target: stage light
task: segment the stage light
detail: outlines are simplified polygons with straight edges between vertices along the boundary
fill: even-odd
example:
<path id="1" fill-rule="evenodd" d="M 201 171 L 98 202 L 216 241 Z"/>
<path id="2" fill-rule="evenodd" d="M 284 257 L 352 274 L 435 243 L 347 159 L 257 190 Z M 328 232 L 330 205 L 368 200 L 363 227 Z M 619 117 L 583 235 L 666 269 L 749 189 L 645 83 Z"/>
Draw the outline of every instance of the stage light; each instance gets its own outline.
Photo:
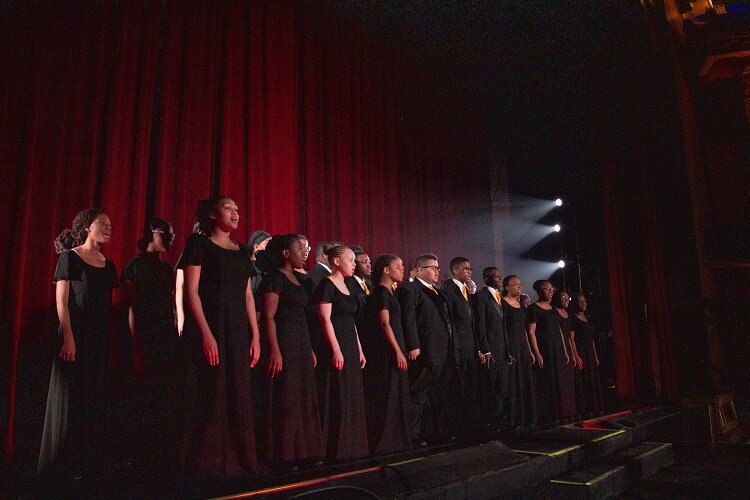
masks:
<path id="1" fill-rule="evenodd" d="M 564 260 L 560 260 L 558 263 L 558 267 L 560 268 L 564 268 L 565 266 L 565 262 Z"/>
<path id="2" fill-rule="evenodd" d="M 557 198 L 555 201 L 555 205 L 558 207 L 559 207 L 563 205 L 563 200 L 561 198 Z"/>
<path id="3" fill-rule="evenodd" d="M 554 231 L 556 232 L 560 232 L 561 228 L 560 224 L 555 224 L 553 227 Z"/>

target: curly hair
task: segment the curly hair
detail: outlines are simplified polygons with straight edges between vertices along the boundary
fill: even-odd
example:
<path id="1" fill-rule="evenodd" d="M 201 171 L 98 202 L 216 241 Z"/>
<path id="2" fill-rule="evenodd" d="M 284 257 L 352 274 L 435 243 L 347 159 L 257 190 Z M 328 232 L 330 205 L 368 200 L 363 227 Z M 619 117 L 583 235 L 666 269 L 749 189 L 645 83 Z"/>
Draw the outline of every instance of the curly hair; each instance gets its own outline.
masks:
<path id="1" fill-rule="evenodd" d="M 198 232 L 207 236 L 212 235 L 214 223 L 211 218 L 220 202 L 225 199 L 229 199 L 229 197 L 223 195 L 207 199 L 199 200 L 195 214 L 196 223 L 198 226 Z"/>
<path id="2" fill-rule="evenodd" d="M 283 266 L 285 261 L 283 254 L 283 250 L 289 250 L 294 244 L 299 242 L 298 234 L 285 234 L 283 235 L 274 235 L 267 245 L 265 250 L 259 251 L 256 257 L 256 266 L 262 271 L 266 273 Z"/>
<path id="3" fill-rule="evenodd" d="M 79 212 L 74 219 L 70 227 L 63 230 L 54 240 L 54 247 L 57 254 L 61 253 L 66 250 L 69 250 L 84 243 L 86 241 L 88 234 L 86 230 L 100 214 L 105 214 L 104 210 L 97 208 L 89 208 Z"/>

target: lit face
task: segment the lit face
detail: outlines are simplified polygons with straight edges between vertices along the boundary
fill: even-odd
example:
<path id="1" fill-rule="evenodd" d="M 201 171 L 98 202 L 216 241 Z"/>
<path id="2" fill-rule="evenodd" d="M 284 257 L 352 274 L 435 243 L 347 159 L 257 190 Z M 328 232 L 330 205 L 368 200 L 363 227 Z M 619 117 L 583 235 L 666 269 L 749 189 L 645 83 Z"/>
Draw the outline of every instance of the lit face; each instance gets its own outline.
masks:
<path id="1" fill-rule="evenodd" d="M 502 280 L 503 278 L 501 272 L 497 269 L 491 271 L 487 276 L 485 281 L 486 285 L 491 287 L 497 290 L 502 290 Z"/>
<path id="2" fill-rule="evenodd" d="M 555 290 L 550 282 L 546 281 L 541 284 L 541 288 L 539 290 L 539 300 L 542 302 L 551 302 L 551 300 Z"/>
<path id="3" fill-rule="evenodd" d="M 438 261 L 434 259 L 430 259 L 423 263 L 417 270 L 417 277 L 430 284 L 435 284 L 439 283 L 440 269 L 438 265 Z"/>
<path id="4" fill-rule="evenodd" d="M 88 234 L 87 239 L 101 245 L 108 243 L 110 241 L 112 228 L 110 219 L 107 214 L 103 213 L 98 215 L 86 229 Z"/>
<path id="5" fill-rule="evenodd" d="M 296 240 L 289 249 L 285 250 L 284 253 L 292 268 L 297 269 L 304 267 L 304 258 L 306 255 L 306 245 L 304 245 L 298 240 Z"/>
<path id="6" fill-rule="evenodd" d="M 581 312 L 585 312 L 587 309 L 587 301 L 585 296 L 583 295 L 579 295 L 576 299 L 577 305 L 579 309 Z"/>
<path id="7" fill-rule="evenodd" d="M 356 265 L 355 274 L 358 276 L 366 278 L 370 278 L 372 271 L 371 260 L 367 254 L 361 254 L 355 258 Z"/>
<path id="8" fill-rule="evenodd" d="M 334 258 L 332 263 L 335 268 L 339 269 L 344 277 L 349 277 L 353 275 L 355 270 L 356 265 L 354 253 L 349 249 L 348 249 L 339 257 Z"/>
<path id="9" fill-rule="evenodd" d="M 392 280 L 396 282 L 403 282 L 405 269 L 401 260 L 402 259 L 396 259 L 390 263 L 388 267 L 384 269 L 384 274 L 389 275 Z"/>
<path id="10" fill-rule="evenodd" d="M 211 217 L 215 228 L 226 232 L 230 232 L 237 229 L 239 220 L 238 206 L 236 204 L 231 198 L 222 198 L 219 201 Z"/>
<path id="11" fill-rule="evenodd" d="M 570 298 L 569 294 L 563 292 L 560 296 L 560 302 L 562 306 L 562 308 L 567 309 L 570 303 Z"/>
<path id="12" fill-rule="evenodd" d="M 299 240 L 302 246 L 304 251 L 303 256 L 303 262 L 307 262 L 311 249 L 310 244 L 309 246 L 309 241 L 305 239 L 301 239 Z M 302 267 L 304 266 L 299 266 Z"/>
<path id="13" fill-rule="evenodd" d="M 521 295 L 522 291 L 522 284 L 520 279 L 516 277 L 509 280 L 508 285 L 504 287 L 510 297 L 517 298 Z"/>
<path id="14" fill-rule="evenodd" d="M 470 262 L 463 262 L 458 265 L 456 269 L 452 269 L 452 271 L 454 278 L 463 283 L 467 283 L 471 279 L 472 275 L 472 270 Z"/>

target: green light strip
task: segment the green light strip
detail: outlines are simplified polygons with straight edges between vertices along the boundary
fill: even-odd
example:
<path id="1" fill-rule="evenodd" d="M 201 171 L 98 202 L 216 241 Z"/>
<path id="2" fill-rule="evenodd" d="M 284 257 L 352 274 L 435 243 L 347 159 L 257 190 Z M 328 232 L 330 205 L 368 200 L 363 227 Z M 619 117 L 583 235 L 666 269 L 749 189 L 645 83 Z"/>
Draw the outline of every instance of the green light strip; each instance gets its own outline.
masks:
<path id="1" fill-rule="evenodd" d="M 592 442 L 597 442 L 622 434 L 626 432 L 625 430 L 619 430 L 604 436 L 600 436 L 596 438 L 592 439 Z"/>

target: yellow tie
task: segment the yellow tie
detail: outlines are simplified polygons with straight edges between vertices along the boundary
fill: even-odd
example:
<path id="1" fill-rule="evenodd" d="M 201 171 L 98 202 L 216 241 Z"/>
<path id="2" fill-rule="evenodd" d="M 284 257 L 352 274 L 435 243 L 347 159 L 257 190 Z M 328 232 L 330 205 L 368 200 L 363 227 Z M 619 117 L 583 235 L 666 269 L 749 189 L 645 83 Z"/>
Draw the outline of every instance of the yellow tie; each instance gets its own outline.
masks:
<path id="1" fill-rule="evenodd" d="M 466 286 L 463 286 L 462 288 L 462 292 L 465 299 L 467 301 L 469 300 Z"/>
<path id="2" fill-rule="evenodd" d="M 428 287 L 434 294 L 439 295 L 437 291 L 433 285 L 429 285 L 429 287 Z"/>
<path id="3" fill-rule="evenodd" d="M 398 283 L 394 282 L 392 286 L 392 289 L 395 291 L 397 289 L 398 285 Z"/>
<path id="4" fill-rule="evenodd" d="M 495 290 L 494 293 L 496 299 L 499 305 L 501 302 L 501 295 L 499 291 L 497 290 Z"/>
<path id="5" fill-rule="evenodd" d="M 367 296 L 371 295 L 370 294 L 369 288 L 367 286 L 365 281 L 362 281 L 361 283 L 364 290 Z"/>

